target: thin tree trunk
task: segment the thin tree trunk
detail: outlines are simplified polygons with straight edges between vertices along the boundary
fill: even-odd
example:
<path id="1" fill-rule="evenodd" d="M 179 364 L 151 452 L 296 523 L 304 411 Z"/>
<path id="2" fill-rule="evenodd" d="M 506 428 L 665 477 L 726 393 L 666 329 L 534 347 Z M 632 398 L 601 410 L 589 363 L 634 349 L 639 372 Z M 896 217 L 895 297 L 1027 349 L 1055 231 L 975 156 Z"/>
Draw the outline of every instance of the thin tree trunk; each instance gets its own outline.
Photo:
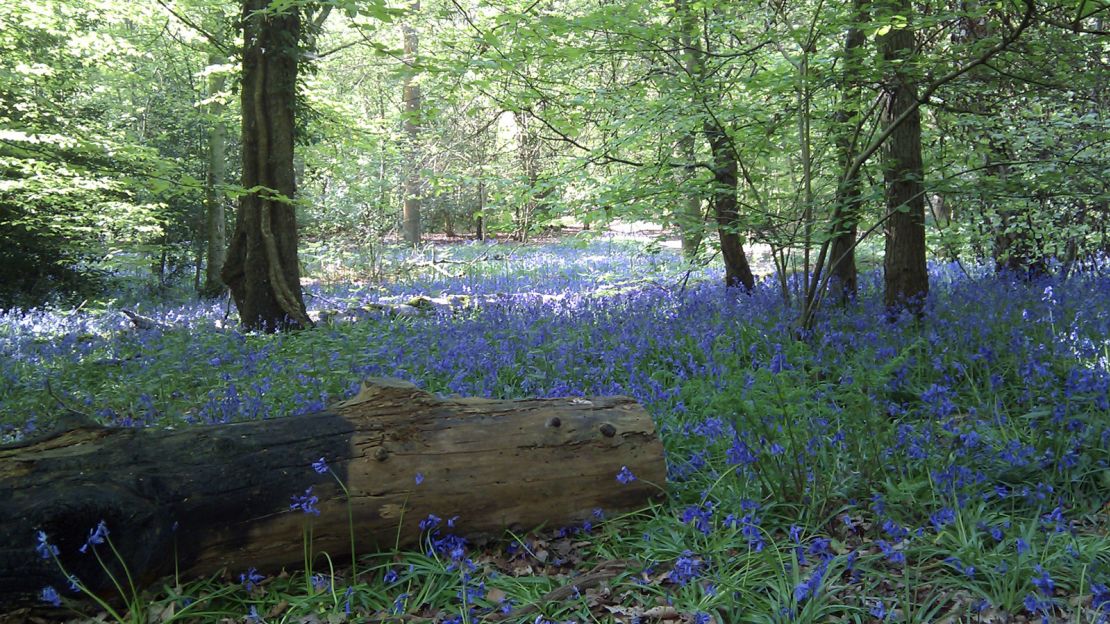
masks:
<path id="1" fill-rule="evenodd" d="M 421 92 L 416 80 L 417 72 L 415 66 L 418 51 L 418 35 L 411 21 L 420 10 L 420 0 L 413 0 L 409 6 L 410 20 L 403 25 L 404 62 L 407 66 L 403 86 L 403 97 L 405 113 L 404 130 L 408 143 L 406 164 L 407 172 L 404 184 L 404 193 L 402 227 L 406 242 L 412 245 L 420 244 L 422 231 L 421 220 L 421 158 L 419 146 L 421 127 Z"/>
<path id="2" fill-rule="evenodd" d="M 884 264 L 884 302 L 888 309 L 907 307 L 920 314 L 929 286 L 926 266 L 925 207 L 921 145 L 921 122 L 914 79 L 909 65 L 914 55 L 915 45 L 914 31 L 908 26 L 892 29 L 879 39 L 883 61 L 891 67 L 885 84 L 886 95 L 882 119 L 885 128 L 889 128 L 904 111 L 912 111 L 903 123 L 894 128 L 882 150 L 887 213 Z M 897 7 L 901 14 L 909 16 L 914 9 L 908 0 L 902 0 Z"/>
<path id="3" fill-rule="evenodd" d="M 478 199 L 478 214 L 476 220 L 476 235 L 479 240 L 485 240 L 486 236 L 485 227 L 485 218 L 486 190 L 484 180 L 480 179 L 478 183 L 477 193 Z"/>
<path id="4" fill-rule="evenodd" d="M 526 241 L 538 203 L 538 197 L 536 189 L 539 177 L 539 167 L 538 163 L 539 155 L 538 140 L 533 130 L 527 113 L 517 112 L 515 118 L 520 131 L 518 151 L 521 166 L 526 178 L 528 186 L 527 197 L 524 203 L 518 207 L 515 227 L 518 240 L 522 242 Z"/>
<path id="5" fill-rule="evenodd" d="M 701 194 L 694 189 L 687 193 L 678 216 L 678 224 L 680 229 L 682 250 L 686 258 L 693 258 L 700 248 L 704 232 L 704 217 L 701 206 L 702 202 Z M 674 5 L 681 31 L 676 41 L 681 48 L 683 64 L 688 78 L 692 80 L 700 74 L 699 56 L 695 50 L 693 41 L 696 34 L 697 25 L 689 10 L 687 0 L 675 0 Z M 696 137 L 694 131 L 684 131 L 679 139 L 679 150 L 688 165 L 678 174 L 687 178 L 694 170 L 693 164 L 696 159 Z"/>
<path id="6" fill-rule="evenodd" d="M 208 90 L 208 112 L 210 126 L 208 136 L 208 158 L 205 191 L 207 246 L 207 257 L 205 279 L 202 295 L 212 297 L 221 295 L 226 288 L 220 276 L 226 257 L 227 248 L 226 233 L 226 219 L 222 188 L 225 183 L 227 168 L 226 154 L 228 135 L 227 128 L 222 119 L 226 106 L 219 97 L 226 85 L 226 76 L 221 70 L 209 75 Z M 208 59 L 209 66 L 226 64 L 228 58 L 213 52 Z"/>
<path id="7" fill-rule="evenodd" d="M 235 231 L 221 277 L 231 290 L 243 326 L 250 330 L 273 331 L 311 326 L 303 301 L 297 254 L 297 229 L 293 200 L 296 188 L 293 159 L 296 84 L 299 55 L 300 15 L 294 10 L 276 14 L 259 15 L 271 5 L 271 0 L 243 0 L 244 53 L 241 96 L 242 112 L 243 187 L 252 191 L 241 196 Z"/>
<path id="8" fill-rule="evenodd" d="M 738 177 L 738 164 L 730 142 L 725 131 L 711 122 L 707 122 L 705 132 L 713 158 L 713 168 L 715 188 L 712 203 L 718 227 L 718 233 L 726 272 L 725 281 L 727 287 L 738 287 L 750 292 L 754 287 L 754 278 L 744 252 L 739 233 L 739 219 L 737 207 Z"/>
<path id="9" fill-rule="evenodd" d="M 854 0 L 852 23 L 845 37 L 844 56 L 844 70 L 841 76 L 841 105 L 836 114 L 836 144 L 840 169 L 849 176 L 841 182 L 835 198 L 830 257 L 831 288 L 835 300 L 844 301 L 854 298 L 858 290 L 858 277 L 854 250 L 855 246 L 861 198 L 861 180 L 859 170 L 850 171 L 855 155 L 858 123 L 854 121 L 860 114 L 860 53 L 866 39 L 862 26 L 868 0 Z"/>

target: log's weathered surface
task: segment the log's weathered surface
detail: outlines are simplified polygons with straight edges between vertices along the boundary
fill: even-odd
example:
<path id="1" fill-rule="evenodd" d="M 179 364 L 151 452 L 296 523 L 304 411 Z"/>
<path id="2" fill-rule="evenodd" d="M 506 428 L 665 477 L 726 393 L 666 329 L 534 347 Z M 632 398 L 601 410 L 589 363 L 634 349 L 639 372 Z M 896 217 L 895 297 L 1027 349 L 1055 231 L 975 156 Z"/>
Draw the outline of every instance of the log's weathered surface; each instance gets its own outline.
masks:
<path id="1" fill-rule="evenodd" d="M 30 599 L 46 585 L 67 586 L 55 563 L 36 551 L 36 534 L 44 532 L 68 570 L 92 588 L 108 590 L 108 581 L 92 552 L 78 552 L 101 519 L 137 583 L 148 583 L 177 568 L 185 579 L 217 572 L 301 567 L 304 523 L 311 522 L 314 548 L 339 559 L 350 553 L 347 500 L 334 477 L 315 473 L 311 464 L 322 456 L 349 491 L 357 551 L 363 553 L 392 548 L 399 533 L 402 545 L 419 539 L 419 521 L 432 513 L 444 519 L 459 516 L 452 531 L 461 535 L 495 534 L 507 528 L 528 529 L 542 524 L 561 526 L 586 519 L 596 507 L 614 513 L 639 508 L 657 494 L 666 477 L 663 449 L 649 415 L 629 397 L 512 400 L 440 399 L 401 381 L 369 379 L 357 396 L 320 413 L 262 421 L 169 430 L 81 427 L 0 448 L 0 604 Z M 311 488 L 318 500 L 319 516 L 289 508 L 293 497 Z M 623 465 L 639 478 L 625 485 L 615 478 Z M 110 561 L 106 543 L 96 551 Z"/>

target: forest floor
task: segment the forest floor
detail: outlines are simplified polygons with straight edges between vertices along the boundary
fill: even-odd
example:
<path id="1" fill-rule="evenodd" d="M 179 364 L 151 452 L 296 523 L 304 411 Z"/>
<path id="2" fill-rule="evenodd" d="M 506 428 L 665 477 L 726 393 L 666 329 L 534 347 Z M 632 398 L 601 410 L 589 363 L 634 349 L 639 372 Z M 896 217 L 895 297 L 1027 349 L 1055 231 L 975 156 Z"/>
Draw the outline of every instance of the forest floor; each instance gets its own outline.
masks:
<path id="1" fill-rule="evenodd" d="M 1110 264 L 1095 263 L 1067 279 L 1016 280 L 980 269 L 934 265 L 924 318 L 884 319 L 878 275 L 864 274 L 860 298 L 849 307 L 823 310 L 813 334 L 795 338 L 796 305 L 766 278 L 749 297 L 724 290 L 716 263 L 690 266 L 669 246 L 615 238 L 565 237 L 532 245 L 481 242 L 441 245 L 417 257 L 386 248 L 368 252 L 308 241 L 304 255 L 311 310 L 422 296 L 500 294 L 461 314 L 433 310 L 416 316 L 362 316 L 287 335 L 243 335 L 235 327 L 224 302 L 201 302 L 137 284 L 79 307 L 0 311 L 0 424 L 4 441 L 16 440 L 52 423 L 62 399 L 114 427 L 211 424 L 307 413 L 350 395 L 365 376 L 400 377 L 439 394 L 506 397 L 625 394 L 640 400 L 658 424 L 668 458 L 668 501 L 636 514 L 610 518 L 602 508 L 593 522 L 509 536 L 503 541 L 444 551 L 440 534 L 429 534 L 424 548 L 365 557 L 355 579 L 345 570 L 260 576 L 247 561 L 221 578 L 166 583 L 126 603 L 120 619 L 130 622 L 511 622 L 732 623 L 751 622 L 1108 622 L 1110 613 Z M 117 311 L 128 306 L 166 326 L 138 331 Z M 63 607 L 48 613 L 78 618 L 79 596 L 58 588 Z"/>

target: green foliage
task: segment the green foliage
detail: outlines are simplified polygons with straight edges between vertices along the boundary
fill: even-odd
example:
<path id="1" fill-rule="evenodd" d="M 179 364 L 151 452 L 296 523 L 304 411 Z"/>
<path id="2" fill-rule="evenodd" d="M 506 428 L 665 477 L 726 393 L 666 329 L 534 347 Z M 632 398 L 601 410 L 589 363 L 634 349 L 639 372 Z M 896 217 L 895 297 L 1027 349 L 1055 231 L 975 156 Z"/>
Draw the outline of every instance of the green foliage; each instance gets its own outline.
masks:
<path id="1" fill-rule="evenodd" d="M 178 227 L 199 195 L 198 172 L 184 165 L 181 137 L 196 131 L 185 124 L 193 105 L 173 91 L 158 88 L 173 81 L 158 81 L 166 72 L 151 63 L 151 53 L 134 47 L 143 25 L 154 28 L 150 14 L 142 8 L 128 9 L 107 0 L 80 2 L 7 2 L 0 11 L 0 49 L 8 62 L 0 75 L 0 234 L 6 242 L 0 253 L 1 304 L 82 289 L 109 252 L 155 241 Z"/>

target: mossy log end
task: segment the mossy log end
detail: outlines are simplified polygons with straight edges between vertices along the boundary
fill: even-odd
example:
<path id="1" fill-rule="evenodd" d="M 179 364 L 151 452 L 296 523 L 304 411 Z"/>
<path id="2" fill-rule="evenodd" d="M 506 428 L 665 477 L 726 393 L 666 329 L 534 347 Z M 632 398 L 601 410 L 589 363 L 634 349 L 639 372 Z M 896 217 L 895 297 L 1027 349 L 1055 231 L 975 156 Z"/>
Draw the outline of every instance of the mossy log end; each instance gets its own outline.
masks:
<path id="1" fill-rule="evenodd" d="M 454 532 L 463 535 L 495 534 L 507 528 L 566 525 L 586 519 L 596 507 L 611 513 L 642 508 L 666 480 L 663 449 L 649 415 L 629 397 L 512 400 L 440 399 L 404 382 L 371 378 L 357 396 L 319 413 L 261 421 L 170 430 L 81 427 L 0 448 L 0 603 L 25 602 L 46 586 L 67 587 L 55 563 L 36 552 L 36 534 L 45 532 L 67 570 L 100 592 L 110 586 L 93 553 L 77 552 L 102 519 L 110 531 L 110 538 L 139 584 L 147 584 L 176 570 L 186 579 L 228 570 L 235 574 L 252 566 L 264 571 L 301 567 L 304 523 L 312 522 L 314 550 L 349 559 L 348 499 L 331 474 L 317 474 L 311 464 L 322 456 L 349 491 L 357 552 L 368 553 L 419 540 L 418 522 L 432 513 L 443 518 L 458 517 Z M 291 509 L 291 498 L 311 488 L 318 501 L 319 517 Z M 625 485 L 615 479 L 623 465 L 640 478 Z M 96 547 L 106 562 L 114 559 L 106 545 Z"/>

